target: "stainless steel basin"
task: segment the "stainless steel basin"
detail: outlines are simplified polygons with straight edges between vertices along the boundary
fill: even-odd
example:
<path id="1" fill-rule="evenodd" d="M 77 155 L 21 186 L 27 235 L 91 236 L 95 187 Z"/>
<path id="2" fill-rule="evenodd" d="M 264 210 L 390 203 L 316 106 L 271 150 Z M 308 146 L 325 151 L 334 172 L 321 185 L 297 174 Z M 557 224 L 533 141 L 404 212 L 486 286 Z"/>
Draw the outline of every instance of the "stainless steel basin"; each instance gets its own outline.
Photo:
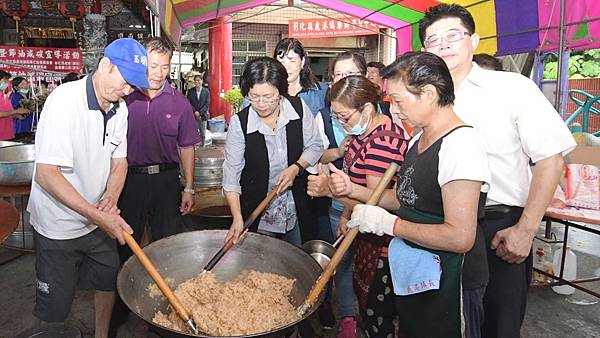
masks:
<path id="1" fill-rule="evenodd" d="M 35 154 L 35 144 L 18 144 L 2 147 L 0 147 L 0 185 L 23 185 L 30 184 L 32 179 L 34 166 Z"/>
<path id="2" fill-rule="evenodd" d="M 19 145 L 24 143 L 19 142 L 9 141 L 0 141 L 0 148 L 10 146 Z"/>

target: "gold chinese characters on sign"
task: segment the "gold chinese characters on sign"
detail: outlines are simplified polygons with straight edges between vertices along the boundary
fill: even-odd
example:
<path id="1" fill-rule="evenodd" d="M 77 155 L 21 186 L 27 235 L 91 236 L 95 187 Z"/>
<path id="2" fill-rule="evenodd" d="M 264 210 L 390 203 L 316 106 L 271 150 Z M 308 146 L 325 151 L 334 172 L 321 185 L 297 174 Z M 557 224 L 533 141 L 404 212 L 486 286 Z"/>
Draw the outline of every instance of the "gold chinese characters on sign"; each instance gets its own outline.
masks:
<path id="1" fill-rule="evenodd" d="M 116 35 L 117 38 L 126 38 L 124 37 L 140 40 L 142 40 L 146 38 L 151 37 L 151 34 L 149 33 L 127 32 L 129 33 L 122 32 L 118 32 Z"/>
<path id="2" fill-rule="evenodd" d="M 74 33 L 72 28 L 50 27 L 25 27 L 25 34 L 28 38 L 51 39 L 75 39 Z"/>

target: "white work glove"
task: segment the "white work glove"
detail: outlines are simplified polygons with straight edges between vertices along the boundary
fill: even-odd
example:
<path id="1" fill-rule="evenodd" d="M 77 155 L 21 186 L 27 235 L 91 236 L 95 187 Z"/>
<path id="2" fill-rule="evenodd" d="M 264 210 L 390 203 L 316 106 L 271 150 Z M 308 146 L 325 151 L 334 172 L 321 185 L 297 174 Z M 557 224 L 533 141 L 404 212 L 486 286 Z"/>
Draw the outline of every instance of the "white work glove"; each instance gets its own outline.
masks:
<path id="1" fill-rule="evenodd" d="M 396 215 L 391 214 L 381 207 L 361 204 L 354 206 L 351 218 L 347 223 L 347 228 L 353 228 L 358 226 L 361 233 L 372 233 L 380 236 L 384 234 L 394 236 L 394 227 L 397 217 Z"/>

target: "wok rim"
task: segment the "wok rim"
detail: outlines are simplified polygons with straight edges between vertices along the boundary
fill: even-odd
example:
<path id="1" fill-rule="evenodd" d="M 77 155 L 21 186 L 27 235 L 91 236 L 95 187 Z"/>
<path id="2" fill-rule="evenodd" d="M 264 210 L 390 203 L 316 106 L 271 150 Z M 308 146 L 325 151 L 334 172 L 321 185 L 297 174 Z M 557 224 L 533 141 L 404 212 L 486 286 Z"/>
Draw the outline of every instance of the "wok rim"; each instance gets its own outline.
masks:
<path id="1" fill-rule="evenodd" d="M 310 316 L 319 308 L 325 297 L 325 292 L 322 292 L 313 306 L 312 306 L 297 320 L 282 326 L 274 328 L 269 331 L 252 334 L 223 336 L 212 336 L 190 333 L 186 333 L 168 328 L 156 323 L 151 320 L 146 320 L 136 309 L 132 308 L 122 296 L 121 289 L 121 280 L 125 278 L 122 272 L 127 264 L 133 264 L 137 258 L 133 253 L 122 265 L 117 276 L 117 291 L 121 299 L 128 309 L 150 325 L 155 326 L 171 333 L 186 337 L 217 338 L 228 338 L 259 337 L 272 334 L 277 332 L 289 329 L 297 325 L 301 322 L 305 320 Z M 306 253 L 301 247 L 297 247 L 285 241 L 254 232 L 249 232 L 245 236 L 256 236 L 261 237 L 265 240 L 269 240 L 280 241 L 279 245 L 287 245 L 290 249 L 295 250 L 305 256 L 307 262 L 317 268 L 320 272 L 319 279 L 324 270 L 314 259 L 310 254 Z M 184 237 L 186 234 L 200 232 L 225 232 L 229 230 L 220 230 L 209 229 L 205 230 L 198 230 L 181 233 L 166 237 L 148 244 L 141 249 L 146 253 L 161 241 L 179 236 Z M 313 288 L 316 281 L 316 279 L 313 283 Z"/>

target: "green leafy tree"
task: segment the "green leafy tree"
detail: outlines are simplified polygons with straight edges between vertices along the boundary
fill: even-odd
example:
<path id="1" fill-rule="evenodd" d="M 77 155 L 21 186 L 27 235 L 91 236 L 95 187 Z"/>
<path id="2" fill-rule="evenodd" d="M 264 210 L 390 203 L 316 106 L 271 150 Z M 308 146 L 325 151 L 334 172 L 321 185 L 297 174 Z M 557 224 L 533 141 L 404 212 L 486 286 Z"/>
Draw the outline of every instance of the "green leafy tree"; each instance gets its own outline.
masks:
<path id="1" fill-rule="evenodd" d="M 569 78 L 573 79 L 584 78 L 600 78 L 600 49 L 593 49 L 590 50 L 572 53 L 569 59 L 568 67 L 569 71 Z M 544 71 L 544 79 L 556 79 L 558 72 L 558 61 L 556 55 L 551 55 L 546 59 Z"/>

